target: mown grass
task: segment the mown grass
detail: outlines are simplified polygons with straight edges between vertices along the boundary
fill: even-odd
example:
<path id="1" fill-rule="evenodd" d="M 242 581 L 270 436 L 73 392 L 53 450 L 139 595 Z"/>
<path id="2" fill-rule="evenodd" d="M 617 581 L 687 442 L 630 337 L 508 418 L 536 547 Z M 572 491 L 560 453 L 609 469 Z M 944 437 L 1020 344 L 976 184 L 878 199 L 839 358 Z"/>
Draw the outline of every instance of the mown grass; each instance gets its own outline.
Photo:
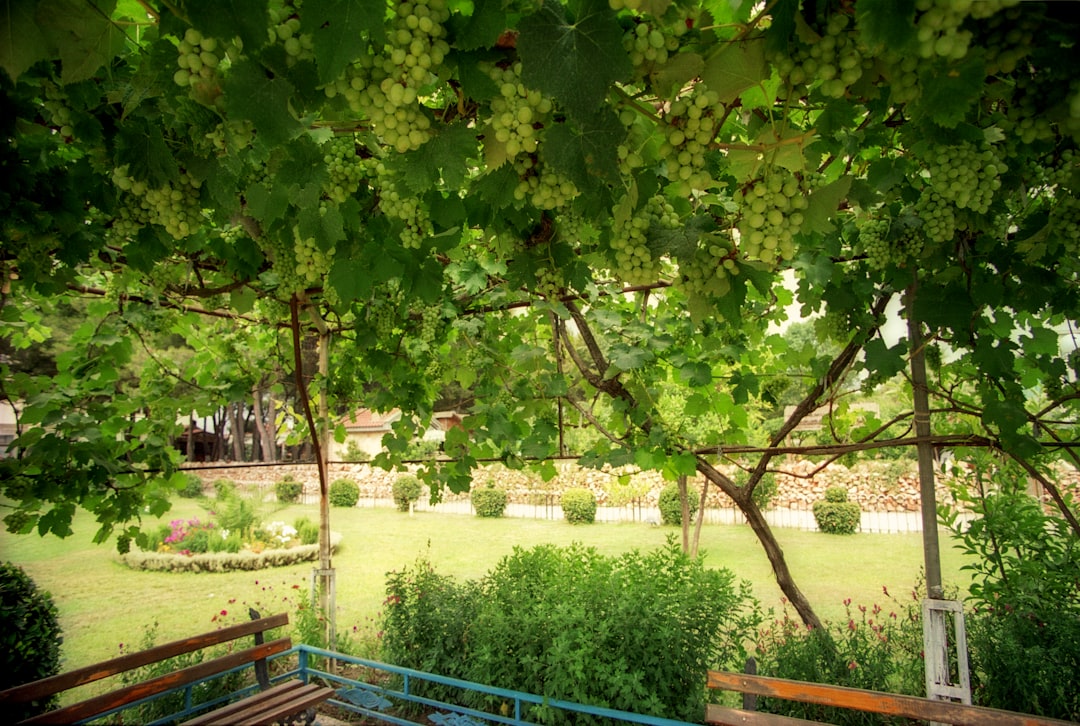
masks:
<path id="1" fill-rule="evenodd" d="M 64 671 L 117 655 L 121 643 L 139 648 L 148 629 L 157 624 L 157 643 L 211 629 L 224 610 L 230 623 L 246 617 L 248 606 L 266 613 L 295 610 L 295 604 L 310 591 L 313 563 L 253 572 L 199 573 L 136 572 L 126 567 L 112 548 L 90 543 L 97 526 L 90 516 L 80 513 L 74 524 L 75 534 L 67 539 L 0 533 L 0 557 L 21 565 L 41 587 L 51 592 L 59 610 L 64 634 Z M 519 519 L 484 519 L 471 516 L 425 512 L 410 516 L 391 509 L 331 509 L 331 529 L 344 535 L 342 545 L 335 557 L 338 629 L 371 657 L 384 590 L 385 575 L 426 557 L 439 572 L 461 578 L 479 578 L 517 546 L 528 548 L 543 543 L 566 545 L 576 541 L 608 554 L 659 547 L 679 530 L 634 523 L 575 526 L 560 522 Z M 882 589 L 904 601 L 909 597 L 924 564 L 920 534 L 861 534 L 842 536 L 778 529 L 777 534 L 797 583 L 824 619 L 846 618 L 843 600 L 888 607 Z M 701 549 L 708 566 L 729 568 L 739 579 L 748 579 L 765 607 L 782 609 L 781 595 L 764 552 L 747 526 L 707 526 L 702 532 Z M 943 571 L 946 582 L 966 589 L 961 558 L 942 533 Z M 268 519 L 291 522 L 300 515 L 318 520 L 316 506 L 296 505 L 268 513 Z M 205 509 L 192 500 L 180 500 L 164 520 L 206 515 Z"/>

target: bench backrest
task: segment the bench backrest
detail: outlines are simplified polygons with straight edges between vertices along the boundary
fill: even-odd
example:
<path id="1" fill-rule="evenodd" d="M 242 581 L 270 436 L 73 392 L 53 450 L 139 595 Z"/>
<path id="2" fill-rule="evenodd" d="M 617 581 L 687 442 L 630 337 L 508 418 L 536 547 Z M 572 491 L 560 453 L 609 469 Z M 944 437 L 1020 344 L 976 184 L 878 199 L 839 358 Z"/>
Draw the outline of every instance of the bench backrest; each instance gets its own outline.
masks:
<path id="1" fill-rule="evenodd" d="M 89 666 L 22 685 L 0 692 L 0 711 L 5 704 L 44 700 L 58 693 L 111 676 L 174 657 L 232 641 L 253 634 L 256 638 L 256 646 L 238 651 L 161 676 L 100 695 L 57 710 L 47 712 L 23 722 L 27 724 L 46 723 L 66 723 L 87 718 L 249 663 L 255 663 L 292 647 L 288 637 L 261 644 L 261 633 L 288 624 L 288 613 L 281 613 L 179 640 Z"/>

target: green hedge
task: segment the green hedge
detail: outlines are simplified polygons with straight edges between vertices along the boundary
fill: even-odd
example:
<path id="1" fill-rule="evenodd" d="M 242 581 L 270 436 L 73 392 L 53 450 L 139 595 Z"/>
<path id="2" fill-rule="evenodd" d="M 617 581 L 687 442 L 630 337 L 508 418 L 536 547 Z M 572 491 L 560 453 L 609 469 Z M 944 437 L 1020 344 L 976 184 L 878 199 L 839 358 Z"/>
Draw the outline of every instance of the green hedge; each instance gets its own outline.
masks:
<path id="1" fill-rule="evenodd" d="M 679 486 L 676 482 L 665 486 L 659 495 L 658 504 L 661 516 L 661 522 L 666 525 L 682 526 L 682 507 L 679 492 Z M 698 498 L 692 491 L 688 491 L 689 517 L 693 518 L 697 511 L 698 505 Z"/>
<path id="2" fill-rule="evenodd" d="M 297 481 L 290 475 L 287 475 L 275 483 L 275 492 L 277 500 L 281 503 L 288 504 L 295 503 L 299 500 L 303 490 L 303 485 Z"/>
<path id="3" fill-rule="evenodd" d="M 57 674 L 60 668 L 62 638 L 58 612 L 50 594 L 40 589 L 21 567 L 7 561 L 0 566 L 0 648 L 3 652 L 0 661 L 0 691 L 12 687 Z M 10 704 L 5 707 L 5 716 L 13 723 L 43 712 L 55 704 L 56 697 L 42 701 Z"/>
<path id="4" fill-rule="evenodd" d="M 392 497 L 398 510 L 404 512 L 408 512 L 410 508 L 419 498 L 423 490 L 422 483 L 416 476 L 410 475 L 404 475 L 397 478 L 392 485 Z"/>
<path id="5" fill-rule="evenodd" d="M 566 521 L 572 524 L 589 524 L 594 523 L 597 509 L 597 504 L 595 496 L 590 490 L 583 488 L 569 488 L 562 494 L 560 502 Z"/>
<path id="6" fill-rule="evenodd" d="M 280 567 L 318 560 L 319 548 L 318 543 L 283 549 L 268 549 L 258 553 L 250 551 L 231 552 L 212 552 L 188 555 L 169 553 L 132 551 L 122 556 L 123 563 L 135 570 L 170 572 L 223 572 L 241 570 L 257 570 L 272 567 Z M 341 534 L 331 533 L 331 546 L 335 550 L 341 540 Z"/>
<path id="7" fill-rule="evenodd" d="M 490 484 L 484 488 L 474 489 L 469 496 L 476 513 L 480 517 L 494 518 L 503 517 L 507 504 L 507 495 L 504 490 L 496 488 Z"/>
<path id="8" fill-rule="evenodd" d="M 354 507 L 358 503 L 360 491 L 358 485 L 353 481 L 346 478 L 336 480 L 331 483 L 328 496 L 329 502 L 332 506 L 339 507 Z"/>
<path id="9" fill-rule="evenodd" d="M 852 534 L 858 531 L 860 524 L 860 508 L 857 503 L 847 501 L 847 490 L 841 487 L 833 487 L 826 490 L 824 499 L 813 504 L 812 511 L 820 531 L 829 534 Z"/>

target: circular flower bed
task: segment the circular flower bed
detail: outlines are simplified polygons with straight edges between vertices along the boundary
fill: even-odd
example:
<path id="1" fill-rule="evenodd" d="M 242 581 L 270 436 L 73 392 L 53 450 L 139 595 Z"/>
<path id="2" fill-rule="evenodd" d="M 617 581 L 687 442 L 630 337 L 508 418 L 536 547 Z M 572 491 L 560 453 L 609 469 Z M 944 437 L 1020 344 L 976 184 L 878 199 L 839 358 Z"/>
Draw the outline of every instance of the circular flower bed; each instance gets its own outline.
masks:
<path id="1" fill-rule="evenodd" d="M 176 519 L 148 534 L 146 548 L 123 555 L 122 559 L 131 569 L 178 572 L 217 572 L 237 570 L 255 570 L 317 560 L 319 556 L 318 525 L 303 516 L 292 525 L 279 521 L 257 526 L 253 523 L 244 530 L 228 529 L 210 521 Z M 341 539 L 340 534 L 331 533 L 331 548 L 336 551 Z"/>

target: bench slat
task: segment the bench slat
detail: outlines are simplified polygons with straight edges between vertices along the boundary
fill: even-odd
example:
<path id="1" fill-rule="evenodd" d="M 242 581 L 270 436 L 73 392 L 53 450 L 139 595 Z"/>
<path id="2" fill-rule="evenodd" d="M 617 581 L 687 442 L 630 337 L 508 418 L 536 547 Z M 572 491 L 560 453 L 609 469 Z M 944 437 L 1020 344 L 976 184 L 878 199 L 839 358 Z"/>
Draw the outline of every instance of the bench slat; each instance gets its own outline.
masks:
<path id="1" fill-rule="evenodd" d="M 43 713 L 19 723 L 21 724 L 65 724 L 92 717 L 101 713 L 202 679 L 285 651 L 292 647 L 290 638 L 281 638 L 268 643 L 243 650 L 190 666 L 183 669 L 76 703 L 63 708 Z"/>
<path id="2" fill-rule="evenodd" d="M 780 715 L 739 709 L 721 706 L 716 704 L 707 704 L 706 723 L 721 726 L 810 726 L 816 722 Z"/>
<path id="3" fill-rule="evenodd" d="M 216 631 L 178 640 L 75 670 L 11 688 L 0 692 L 0 704 L 41 700 L 66 690 L 175 656 L 193 652 L 206 647 L 219 644 L 288 624 L 288 613 L 280 613 L 220 629 Z"/>
<path id="4" fill-rule="evenodd" d="M 254 694 L 232 704 L 215 710 L 186 722 L 182 726 L 232 726 L 270 724 L 298 714 L 327 700 L 334 694 L 334 689 L 314 684 L 305 684 L 298 680 L 291 680 L 265 691 Z"/>

